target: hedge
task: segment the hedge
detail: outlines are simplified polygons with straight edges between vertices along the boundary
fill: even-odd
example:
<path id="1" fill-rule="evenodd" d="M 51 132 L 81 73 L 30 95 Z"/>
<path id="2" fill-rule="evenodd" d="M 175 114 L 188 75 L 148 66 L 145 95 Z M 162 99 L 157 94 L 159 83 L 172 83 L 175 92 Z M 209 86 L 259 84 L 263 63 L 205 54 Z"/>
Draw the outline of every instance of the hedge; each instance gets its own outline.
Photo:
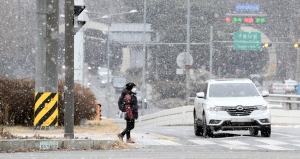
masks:
<path id="1" fill-rule="evenodd" d="M 14 125 L 33 126 L 34 116 L 34 104 L 35 83 L 33 79 L 12 79 L 5 77 L 0 77 L 0 125 Z M 94 118 L 96 114 L 96 110 L 95 103 L 96 99 L 93 93 L 89 89 L 85 87 L 75 83 L 74 88 L 74 125 L 79 125 L 80 120 L 85 119 L 89 120 Z M 64 122 L 64 101 L 62 97 L 64 89 L 64 82 L 59 80 L 58 86 L 59 100 L 58 104 L 59 112 L 58 122 L 59 126 L 62 126 Z"/>

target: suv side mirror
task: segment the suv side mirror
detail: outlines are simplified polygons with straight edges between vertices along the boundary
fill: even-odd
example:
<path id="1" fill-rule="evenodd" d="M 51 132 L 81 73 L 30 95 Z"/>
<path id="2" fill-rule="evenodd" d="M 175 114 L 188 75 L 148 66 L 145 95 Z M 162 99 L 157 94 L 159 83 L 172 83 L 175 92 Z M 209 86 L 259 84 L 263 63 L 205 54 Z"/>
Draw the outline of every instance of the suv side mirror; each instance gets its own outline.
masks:
<path id="1" fill-rule="evenodd" d="M 269 96 L 269 92 L 267 91 L 262 91 L 262 96 L 265 97 Z"/>
<path id="2" fill-rule="evenodd" d="M 204 92 L 199 92 L 196 94 L 198 98 L 204 98 L 205 96 Z"/>

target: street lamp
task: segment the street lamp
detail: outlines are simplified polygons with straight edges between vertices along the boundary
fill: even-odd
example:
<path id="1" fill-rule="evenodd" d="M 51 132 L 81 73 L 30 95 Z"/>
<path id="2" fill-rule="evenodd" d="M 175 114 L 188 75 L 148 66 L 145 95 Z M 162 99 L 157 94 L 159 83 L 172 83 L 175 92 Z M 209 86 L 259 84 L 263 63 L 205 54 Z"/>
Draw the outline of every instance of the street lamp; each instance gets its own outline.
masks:
<path id="1" fill-rule="evenodd" d="M 110 95 L 110 91 L 109 84 L 110 77 L 108 76 L 110 76 L 109 72 L 110 68 L 109 63 L 110 65 L 110 48 L 109 44 L 110 40 L 110 31 L 109 22 L 110 24 L 109 18 L 111 18 L 111 16 L 118 15 L 120 15 L 132 13 L 136 13 L 138 11 L 136 10 L 132 10 L 128 12 L 119 13 L 107 14 L 101 17 L 102 18 L 108 19 L 107 24 L 108 22 L 107 27 L 108 27 L 107 32 L 107 82 L 106 86 L 107 90 L 107 94 L 105 95 L 107 95 L 106 99 L 108 108 L 108 113 L 107 117 L 109 118 L 110 116 L 110 112 L 109 99 L 108 99 Z"/>

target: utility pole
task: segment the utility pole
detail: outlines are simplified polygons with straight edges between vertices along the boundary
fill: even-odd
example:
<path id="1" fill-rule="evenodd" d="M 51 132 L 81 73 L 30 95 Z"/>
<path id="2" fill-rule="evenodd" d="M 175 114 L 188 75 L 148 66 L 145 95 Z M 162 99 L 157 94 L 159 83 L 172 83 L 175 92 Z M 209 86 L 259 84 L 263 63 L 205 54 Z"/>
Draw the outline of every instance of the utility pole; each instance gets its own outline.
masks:
<path id="1" fill-rule="evenodd" d="M 36 0 L 37 10 L 37 25 L 38 31 L 37 36 L 36 55 L 35 63 L 36 65 L 35 84 L 35 92 L 45 92 L 46 90 L 45 86 L 47 85 L 47 75 L 45 74 L 46 70 L 46 46 L 47 48 L 46 39 L 46 28 L 44 24 L 46 24 L 46 20 L 47 14 L 46 12 L 47 8 L 47 0 Z"/>
<path id="2" fill-rule="evenodd" d="M 213 26 L 210 26 L 210 72 L 209 79 L 211 79 L 212 73 L 212 61 L 213 47 Z"/>
<path id="3" fill-rule="evenodd" d="M 52 126 L 58 126 L 57 118 L 58 118 L 58 76 L 57 68 L 58 54 L 58 47 L 59 35 L 58 30 L 59 22 L 58 24 L 59 16 L 59 4 L 58 0 L 36 0 L 37 8 L 37 23 L 38 31 L 37 36 L 36 61 L 35 90 L 35 101 L 40 101 L 39 103 L 35 102 L 35 112 L 34 125 L 35 127 Z M 55 116 L 54 118 L 50 118 L 50 116 Z"/>
<path id="4" fill-rule="evenodd" d="M 65 3 L 65 70 L 65 77 L 64 98 L 65 111 L 64 114 L 64 129 L 65 127 L 64 137 L 67 138 L 73 139 L 74 137 L 74 36 L 82 27 L 85 23 L 85 21 L 78 20 L 78 17 L 80 14 L 85 8 L 85 6 L 82 6 L 78 5 L 74 6 L 74 0 L 66 0 Z"/>
<path id="5" fill-rule="evenodd" d="M 188 9 L 187 14 L 187 45 L 186 62 L 186 105 L 189 105 L 189 93 L 190 83 L 189 85 L 190 77 L 190 0 L 187 0 L 187 11 Z"/>
<path id="6" fill-rule="evenodd" d="M 109 27 L 110 23 L 110 17 L 107 18 L 108 23 L 107 25 L 108 29 L 107 36 L 107 76 L 106 91 L 106 99 L 108 110 L 107 118 L 110 118 L 110 108 L 111 110 L 110 105 L 110 79 L 109 81 L 110 77 L 110 25 Z"/>
<path id="7" fill-rule="evenodd" d="M 73 139 L 74 137 L 74 33 L 73 29 L 74 25 L 74 0 L 66 0 L 65 3 L 65 70 L 65 82 L 64 99 L 65 103 L 64 122 L 65 131 L 64 133 L 64 137 L 67 138 Z"/>
<path id="8" fill-rule="evenodd" d="M 147 0 L 144 0 L 144 8 L 143 25 L 144 25 L 143 28 L 143 73 L 142 78 L 143 76 L 142 87 L 142 110 L 141 115 L 145 114 L 144 113 L 145 106 L 146 92 L 147 94 L 146 89 L 145 73 L 146 61 L 146 22 L 147 6 Z"/>

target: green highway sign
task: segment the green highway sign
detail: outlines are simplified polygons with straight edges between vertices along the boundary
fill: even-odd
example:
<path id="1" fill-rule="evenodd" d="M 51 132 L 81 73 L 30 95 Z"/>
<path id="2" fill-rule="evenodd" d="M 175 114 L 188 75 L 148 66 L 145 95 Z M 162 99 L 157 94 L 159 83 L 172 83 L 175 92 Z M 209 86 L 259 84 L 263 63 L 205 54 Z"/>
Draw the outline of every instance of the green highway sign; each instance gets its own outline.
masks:
<path id="1" fill-rule="evenodd" d="M 250 50 L 257 51 L 261 50 L 261 33 L 259 32 L 234 32 L 234 42 L 233 49 L 236 50 Z"/>

